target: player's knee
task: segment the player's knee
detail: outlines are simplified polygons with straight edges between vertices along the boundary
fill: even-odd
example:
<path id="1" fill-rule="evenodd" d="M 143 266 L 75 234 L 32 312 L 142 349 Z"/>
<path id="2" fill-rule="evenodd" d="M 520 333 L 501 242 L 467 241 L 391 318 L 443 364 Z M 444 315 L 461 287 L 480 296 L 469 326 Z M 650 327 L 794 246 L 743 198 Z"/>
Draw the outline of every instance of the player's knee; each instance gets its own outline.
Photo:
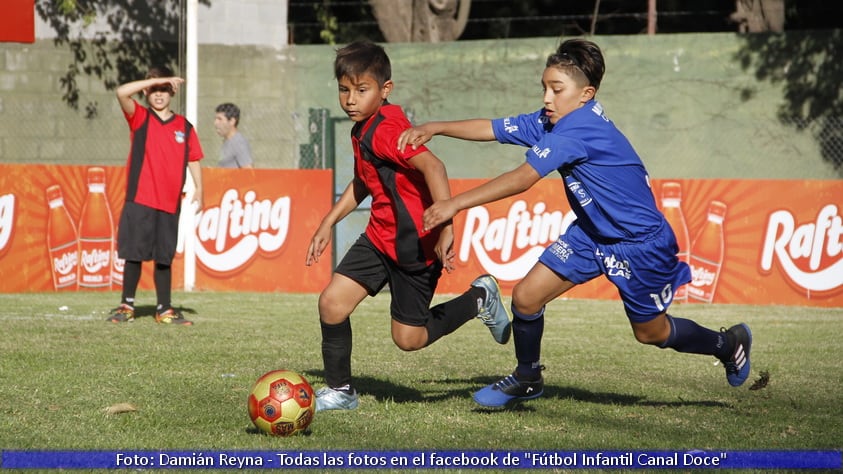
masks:
<path id="1" fill-rule="evenodd" d="M 635 332 L 634 334 L 635 338 L 639 343 L 649 345 L 659 345 L 664 341 L 653 337 L 652 335 Z"/>
<path id="2" fill-rule="evenodd" d="M 411 338 L 406 336 L 397 336 L 393 335 L 393 340 L 396 346 L 400 349 L 406 352 L 416 351 L 421 349 L 425 347 L 426 343 L 426 337 L 423 341 L 420 338 L 416 337 Z"/>
<path id="3" fill-rule="evenodd" d="M 318 309 L 321 321 L 328 324 L 336 324 L 340 323 L 346 319 L 351 312 L 344 307 L 346 306 L 341 299 L 337 298 L 329 292 L 325 291 L 320 295 L 318 303 Z"/>
<path id="4" fill-rule="evenodd" d="M 669 328 L 667 333 L 661 328 L 634 328 L 633 333 L 635 338 L 638 342 L 643 344 L 660 346 L 666 341 L 669 336 Z"/>
<path id="5" fill-rule="evenodd" d="M 527 315 L 538 314 L 542 309 L 544 305 L 544 302 L 534 300 L 531 296 L 531 292 L 519 283 L 513 288 L 512 297 L 512 307 L 518 314 Z"/>

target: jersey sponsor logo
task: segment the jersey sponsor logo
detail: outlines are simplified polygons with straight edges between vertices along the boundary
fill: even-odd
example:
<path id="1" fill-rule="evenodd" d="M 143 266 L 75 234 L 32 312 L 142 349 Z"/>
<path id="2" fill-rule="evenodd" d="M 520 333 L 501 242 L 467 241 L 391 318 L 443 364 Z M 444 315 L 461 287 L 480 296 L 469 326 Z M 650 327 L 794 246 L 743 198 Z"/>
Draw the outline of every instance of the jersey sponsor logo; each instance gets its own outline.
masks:
<path id="1" fill-rule="evenodd" d="M 513 281 L 523 278 L 542 253 L 549 242 L 555 242 L 576 217 L 572 211 L 565 213 L 555 208 L 549 209 L 545 202 L 537 201 L 531 204 L 524 200 L 515 200 L 510 206 L 505 216 L 493 217 L 486 206 L 477 206 L 467 210 L 457 258 L 463 262 L 467 262 L 472 254 L 476 257 L 484 270 L 502 280 Z M 565 253 L 564 247 L 559 251 Z M 569 249 L 566 255 L 571 254 Z"/>
<path id="2" fill-rule="evenodd" d="M 629 280 L 631 277 L 631 269 L 628 261 L 619 259 L 613 254 L 608 256 L 604 255 L 598 249 L 597 255 L 601 257 L 608 277 L 621 277 Z"/>
<path id="3" fill-rule="evenodd" d="M 185 143 L 185 139 L 186 137 L 184 131 L 180 130 L 178 130 L 174 132 L 175 141 L 180 144 L 181 144 Z"/>
<path id="4" fill-rule="evenodd" d="M 507 133 L 512 134 L 513 134 L 519 130 L 519 126 L 511 124 L 511 119 L 512 118 L 509 117 L 505 118 L 503 123 L 504 125 L 504 129 Z"/>
<path id="5" fill-rule="evenodd" d="M 531 149 L 531 150 L 539 159 L 543 159 L 547 157 L 551 153 L 551 149 L 549 147 L 541 148 L 537 146 L 539 145 L 533 145 Z"/>
<path id="6" fill-rule="evenodd" d="M 760 262 L 762 273 L 770 273 L 774 262 L 777 262 L 788 279 L 794 284 L 808 291 L 822 292 L 836 289 L 843 285 L 843 222 L 837 205 L 827 204 L 817 214 L 813 221 L 800 224 L 789 210 L 778 210 L 771 213 L 769 217 L 764 238 Z"/>
<path id="7" fill-rule="evenodd" d="M 604 121 L 609 122 L 609 118 L 605 115 L 604 110 L 601 103 L 595 101 L 595 102 L 591 109 L 593 113 L 594 113 L 604 120 Z"/>
<path id="8" fill-rule="evenodd" d="M 222 273 L 232 272 L 244 266 L 257 256 L 258 252 L 266 254 L 273 254 L 279 251 L 287 240 L 290 218 L 291 200 L 289 196 L 280 197 L 273 201 L 266 199 L 258 199 L 256 192 L 251 190 L 245 192 L 241 198 L 237 189 L 228 189 L 223 193 L 219 206 L 207 207 L 196 221 L 196 234 L 200 243 L 196 247 L 196 254 L 199 261 L 210 270 Z"/>
<path id="9" fill-rule="evenodd" d="M 592 198 L 588 194 L 584 188 L 581 182 L 573 180 L 569 180 L 568 181 L 566 177 L 566 183 L 570 191 L 577 199 L 580 205 L 580 206 L 584 207 L 592 202 Z"/>
<path id="10" fill-rule="evenodd" d="M 560 239 L 553 243 L 549 248 L 550 253 L 551 253 L 565 263 L 572 254 L 573 254 L 573 250 L 570 246 L 566 241 Z"/>

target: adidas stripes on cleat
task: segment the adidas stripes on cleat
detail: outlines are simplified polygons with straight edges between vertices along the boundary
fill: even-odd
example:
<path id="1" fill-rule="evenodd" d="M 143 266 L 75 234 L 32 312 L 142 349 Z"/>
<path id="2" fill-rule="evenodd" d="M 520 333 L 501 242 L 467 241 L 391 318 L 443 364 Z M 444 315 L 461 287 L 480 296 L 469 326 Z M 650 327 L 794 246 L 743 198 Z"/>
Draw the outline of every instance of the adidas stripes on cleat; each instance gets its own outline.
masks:
<path id="1" fill-rule="evenodd" d="M 749 326 L 743 323 L 731 327 L 727 330 L 721 329 L 721 331 L 725 333 L 727 340 L 733 348 L 730 358 L 722 361 L 724 365 L 727 379 L 730 385 L 737 387 L 743 384 L 749 376 L 750 370 L 750 351 L 752 343 L 752 335 Z"/>

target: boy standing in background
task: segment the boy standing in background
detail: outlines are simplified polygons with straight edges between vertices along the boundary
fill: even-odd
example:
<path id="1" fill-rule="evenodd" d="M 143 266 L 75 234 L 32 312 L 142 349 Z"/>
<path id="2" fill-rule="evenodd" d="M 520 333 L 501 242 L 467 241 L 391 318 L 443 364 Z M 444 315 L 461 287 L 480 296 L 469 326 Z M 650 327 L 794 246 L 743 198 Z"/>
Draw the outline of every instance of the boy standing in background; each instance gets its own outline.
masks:
<path id="1" fill-rule="evenodd" d="M 152 67 L 145 79 L 123 84 L 115 92 L 131 132 L 131 150 L 128 157 L 126 198 L 118 225 L 117 240 L 118 256 L 125 260 L 121 304 L 112 310 L 108 320 L 113 323 L 132 322 L 135 316 L 135 294 L 140 280 L 143 261 L 154 260 L 154 279 L 157 301 L 155 321 L 163 324 L 193 325 L 171 304 L 172 263 L 177 247 L 178 227 L 183 188 L 188 169 L 195 184 L 194 202 L 200 211 L 203 206 L 203 186 L 200 162 L 203 152 L 195 130 L 185 117 L 174 113 L 170 108 L 172 98 L 184 80 L 165 67 Z M 132 96 L 143 92 L 150 107 L 143 107 Z"/>

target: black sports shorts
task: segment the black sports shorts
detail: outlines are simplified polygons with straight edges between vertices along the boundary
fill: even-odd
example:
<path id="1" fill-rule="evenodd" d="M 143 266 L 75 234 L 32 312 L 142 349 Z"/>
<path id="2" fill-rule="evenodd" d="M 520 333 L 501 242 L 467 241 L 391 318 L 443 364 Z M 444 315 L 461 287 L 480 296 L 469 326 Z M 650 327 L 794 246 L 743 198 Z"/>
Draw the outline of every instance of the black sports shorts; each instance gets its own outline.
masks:
<path id="1" fill-rule="evenodd" d="M 371 297 L 378 294 L 388 282 L 391 295 L 391 317 L 400 323 L 412 326 L 424 326 L 429 318 L 429 308 L 439 279 L 442 273 L 442 263 L 438 262 L 418 270 L 412 271 L 402 268 L 375 247 L 363 233 L 349 249 L 334 271 L 352 279 L 364 287 Z"/>
<path id="2" fill-rule="evenodd" d="M 153 260 L 157 263 L 171 265 L 177 248 L 179 215 L 165 212 L 132 202 L 126 202 L 121 213 L 117 235 L 117 249 L 119 258 L 129 261 L 146 261 Z"/>

